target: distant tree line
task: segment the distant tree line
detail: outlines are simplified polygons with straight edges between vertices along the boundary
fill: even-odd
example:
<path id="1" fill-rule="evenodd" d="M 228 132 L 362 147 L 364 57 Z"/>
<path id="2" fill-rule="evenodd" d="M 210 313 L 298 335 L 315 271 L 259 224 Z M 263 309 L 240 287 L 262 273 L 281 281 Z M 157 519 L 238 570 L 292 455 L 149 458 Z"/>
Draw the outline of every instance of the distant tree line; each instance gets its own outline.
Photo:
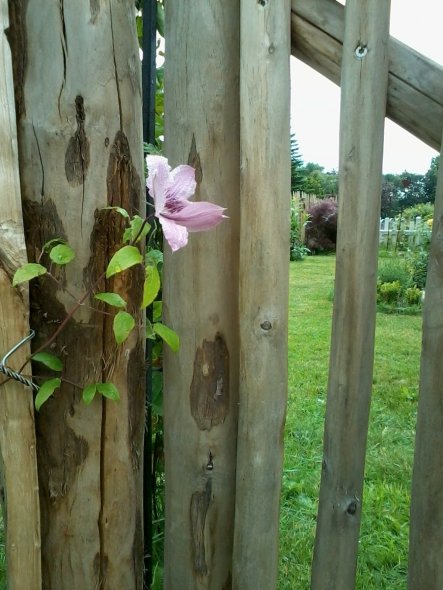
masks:
<path id="1" fill-rule="evenodd" d="M 337 195 L 338 191 L 338 176 L 336 171 L 325 172 L 322 166 L 312 162 L 304 163 L 300 155 L 298 144 L 294 134 L 291 134 L 291 188 L 292 192 L 299 191 L 309 194 L 314 194 L 319 197 L 333 197 Z"/>
<path id="2" fill-rule="evenodd" d="M 381 199 L 381 217 L 394 217 L 409 208 L 425 203 L 434 203 L 439 163 L 439 156 L 432 158 L 429 170 L 423 175 L 405 171 L 400 174 L 385 174 L 383 177 Z M 318 164 L 310 162 L 305 164 L 300 154 L 296 137 L 292 133 L 291 138 L 291 191 L 301 191 L 321 198 L 337 196 L 339 180 L 338 173 L 334 170 L 327 172 Z"/>

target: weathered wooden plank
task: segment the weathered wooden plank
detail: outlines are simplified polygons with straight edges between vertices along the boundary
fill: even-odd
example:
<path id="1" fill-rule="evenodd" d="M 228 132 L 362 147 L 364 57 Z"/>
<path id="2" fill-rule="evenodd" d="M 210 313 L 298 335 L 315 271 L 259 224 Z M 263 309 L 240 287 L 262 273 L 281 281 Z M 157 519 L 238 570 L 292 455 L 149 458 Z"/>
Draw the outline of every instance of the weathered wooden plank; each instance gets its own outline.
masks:
<path id="1" fill-rule="evenodd" d="M 196 199 L 210 200 L 226 207 L 229 219 L 207 234 L 191 234 L 186 248 L 172 254 L 166 245 L 164 288 L 164 305 L 167 323 L 180 334 L 181 350 L 176 354 L 165 351 L 165 384 L 164 401 L 165 423 L 166 498 L 165 586 L 169 590 L 219 589 L 231 587 L 238 396 L 238 302 L 239 180 L 239 97 L 238 93 L 239 59 L 238 2 L 169 0 L 166 5 L 167 57 L 165 67 L 165 123 L 166 153 L 172 165 L 188 163 L 195 167 L 198 184 Z"/>
<path id="2" fill-rule="evenodd" d="M 348 0 L 346 7 L 346 23 L 343 56 L 340 126 L 340 178 L 336 273 L 333 321 L 321 485 L 312 577 L 312 590 L 354 589 L 362 501 L 364 466 L 372 381 L 376 303 L 376 280 L 379 216 L 382 170 L 383 138 L 388 69 L 389 2 L 385 0 Z"/>
<path id="3" fill-rule="evenodd" d="M 78 299 L 97 280 L 115 249 L 121 244 L 123 217 L 100 209 L 109 204 L 124 207 L 131 213 L 142 212 L 144 200 L 141 125 L 141 93 L 139 52 L 135 29 L 134 3 L 129 0 L 54 2 L 39 0 L 32 2 L 9 2 L 13 17 L 10 35 L 14 56 L 21 181 L 29 257 L 34 260 L 48 239 L 64 237 L 76 252 L 76 257 L 58 277 Z M 45 588 L 93 590 L 97 588 L 127 590 L 141 589 L 143 568 L 141 478 L 144 401 L 144 363 L 142 322 L 118 351 L 112 332 L 112 318 L 83 305 L 56 341 L 53 351 L 64 359 L 64 377 L 78 387 L 66 382 L 38 413 L 38 450 L 42 531 L 43 579 Z M 52 280 L 41 280 L 31 285 L 32 321 L 40 345 L 49 337 L 76 302 Z M 143 285 L 143 269 L 135 267 L 108 284 L 100 284 L 101 291 L 116 288 L 128 300 L 128 309 L 136 314 Z M 116 383 L 122 399 L 119 404 L 97 397 L 88 408 L 81 402 L 81 386 L 104 381 Z M 97 306 L 92 297 L 87 303 Z"/>
<path id="4" fill-rule="evenodd" d="M 34 423 L 33 398 L 32 392 L 16 381 L 9 381 L 5 384 L 0 384 L 0 436 L 1 494 L 3 501 L 3 516 L 6 533 L 6 550 L 8 577 L 8 589 L 13 590 L 37 590 L 41 588 L 40 523 L 37 473 L 36 442 Z M 18 153 L 11 52 L 5 33 L 9 26 L 8 5 L 7 0 L 0 0 L 0 7 L 0 243 L 0 360 L 12 347 L 29 334 L 29 310 L 27 286 L 19 289 L 12 287 L 12 278 L 16 269 L 27 261 L 23 226 L 18 159 Z M 11 358 L 8 364 L 17 369 L 23 364 L 29 352 L 29 345 L 21 347 Z M 4 382 L 4 375 L 0 375 L 0 382 Z"/>
<path id="5" fill-rule="evenodd" d="M 409 566 L 408 590 L 438 590 L 443 587 L 443 453 L 443 406 L 442 399 L 443 367 L 443 289 L 443 166 L 440 165 L 435 204 L 431 245 L 429 259 L 425 301 L 423 309 L 423 330 L 418 409 L 411 505 Z"/>
<path id="6" fill-rule="evenodd" d="M 241 34 L 240 55 L 241 203 L 239 314 L 240 322 L 240 400 L 238 436 L 233 588 L 239 590 L 277 588 L 279 511 L 283 448 L 283 439 L 287 394 L 287 336 L 290 167 L 289 138 L 289 86 L 290 11 L 289 2 L 254 2 L 242 0 L 240 26 Z"/>
<path id="7" fill-rule="evenodd" d="M 410 48 L 396 39 L 391 37 L 389 41 L 389 74 L 386 116 L 435 149 L 440 149 L 443 114 L 443 67 Z M 334 0 L 292 0 L 292 54 L 300 59 L 327 77 L 336 84 L 340 84 L 340 73 L 344 26 L 344 7 Z"/>

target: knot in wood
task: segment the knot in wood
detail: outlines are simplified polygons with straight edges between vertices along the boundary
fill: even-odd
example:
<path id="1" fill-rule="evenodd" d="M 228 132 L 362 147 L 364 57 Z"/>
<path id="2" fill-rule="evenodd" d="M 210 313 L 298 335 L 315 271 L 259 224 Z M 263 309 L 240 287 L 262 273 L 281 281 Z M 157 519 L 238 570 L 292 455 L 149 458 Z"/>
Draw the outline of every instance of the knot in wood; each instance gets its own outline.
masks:
<path id="1" fill-rule="evenodd" d="M 357 509 L 357 502 L 355 501 L 351 501 L 348 506 L 346 511 L 349 515 L 353 515 L 356 513 Z"/>
<path id="2" fill-rule="evenodd" d="M 270 321 L 266 320 L 262 322 L 260 326 L 264 331 L 268 331 L 272 329 L 272 324 Z"/>

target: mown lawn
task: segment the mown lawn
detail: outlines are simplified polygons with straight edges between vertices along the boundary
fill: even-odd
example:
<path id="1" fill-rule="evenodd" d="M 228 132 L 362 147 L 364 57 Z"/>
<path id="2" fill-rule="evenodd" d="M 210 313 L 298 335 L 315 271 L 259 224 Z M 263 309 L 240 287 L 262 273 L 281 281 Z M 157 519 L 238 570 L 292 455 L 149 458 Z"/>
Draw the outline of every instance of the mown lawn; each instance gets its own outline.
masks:
<path id="1" fill-rule="evenodd" d="M 357 590 L 406 589 L 408 539 L 408 519 L 421 338 L 421 316 L 388 315 L 378 313 L 377 322 L 373 398 L 370 421 L 357 581 Z M 291 264 L 289 323 L 289 397 L 285 444 L 285 464 L 282 495 L 279 590 L 308 590 L 310 583 L 310 571 L 314 541 L 322 449 L 323 424 L 326 400 L 329 344 L 331 327 L 333 282 L 335 258 L 331 256 L 316 256 Z"/>

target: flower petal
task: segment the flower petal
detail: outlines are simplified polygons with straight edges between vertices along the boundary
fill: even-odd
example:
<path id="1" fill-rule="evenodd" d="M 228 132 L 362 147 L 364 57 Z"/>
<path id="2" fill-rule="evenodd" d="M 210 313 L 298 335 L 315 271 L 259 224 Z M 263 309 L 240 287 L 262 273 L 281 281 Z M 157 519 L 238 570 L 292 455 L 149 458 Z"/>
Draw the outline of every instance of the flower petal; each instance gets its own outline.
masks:
<path id="1" fill-rule="evenodd" d="M 169 244 L 173 252 L 187 245 L 188 239 L 188 232 L 186 228 L 177 224 L 161 215 L 159 219 L 162 226 L 164 236 Z"/>
<path id="2" fill-rule="evenodd" d="M 149 174 L 147 181 L 147 186 L 150 194 L 154 201 L 155 209 L 155 213 L 158 217 L 165 207 L 170 184 L 171 184 L 171 177 L 170 168 L 167 162 L 167 159 L 159 156 L 149 156 L 146 158 L 156 158 L 156 161 L 148 168 Z"/>
<path id="3" fill-rule="evenodd" d="M 167 209 L 163 212 L 162 216 L 175 223 L 185 227 L 190 231 L 204 231 L 213 228 L 222 221 L 226 217 L 224 214 L 225 208 L 209 202 L 191 202 L 185 201 L 180 211 L 170 213 Z"/>
<path id="4" fill-rule="evenodd" d="M 168 170 L 171 170 L 166 157 L 155 155 L 147 155 L 145 159 L 148 171 L 148 177 L 146 181 L 146 184 L 151 194 L 153 188 L 152 185 L 152 178 L 155 172 L 159 166 L 165 167 L 166 166 Z"/>
<path id="5" fill-rule="evenodd" d="M 180 165 L 171 171 L 172 184 L 167 195 L 173 199 L 186 200 L 193 196 L 196 190 L 195 171 L 193 167 L 186 165 Z"/>

